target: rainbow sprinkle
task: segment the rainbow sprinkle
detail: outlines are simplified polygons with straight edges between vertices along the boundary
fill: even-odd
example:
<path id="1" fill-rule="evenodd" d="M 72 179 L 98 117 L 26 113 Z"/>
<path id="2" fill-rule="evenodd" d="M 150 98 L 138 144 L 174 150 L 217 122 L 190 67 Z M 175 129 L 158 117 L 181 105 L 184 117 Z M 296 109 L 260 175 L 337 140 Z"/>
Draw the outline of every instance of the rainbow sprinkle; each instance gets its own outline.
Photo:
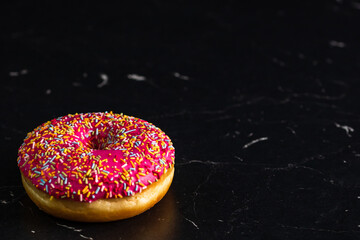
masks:
<path id="1" fill-rule="evenodd" d="M 98 199 L 109 198 L 121 198 L 125 196 L 131 196 L 143 190 L 152 183 L 157 181 L 174 163 L 175 151 L 170 138 L 158 128 L 152 124 L 140 119 L 122 114 L 115 114 L 111 112 L 97 113 L 71 114 L 51 120 L 38 127 L 27 135 L 19 149 L 17 162 L 20 169 L 25 177 L 29 179 L 35 187 L 50 194 L 52 198 L 71 199 L 90 203 Z"/>

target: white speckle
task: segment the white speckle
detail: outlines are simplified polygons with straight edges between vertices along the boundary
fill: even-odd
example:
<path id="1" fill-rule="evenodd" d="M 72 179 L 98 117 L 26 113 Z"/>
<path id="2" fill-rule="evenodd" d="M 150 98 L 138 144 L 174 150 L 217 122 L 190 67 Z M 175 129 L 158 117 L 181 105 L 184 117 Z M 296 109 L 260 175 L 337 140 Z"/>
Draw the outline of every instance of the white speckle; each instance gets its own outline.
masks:
<path id="1" fill-rule="evenodd" d="M 20 75 L 25 75 L 29 72 L 28 71 L 27 69 L 23 69 L 19 71 L 15 71 L 9 72 L 9 76 L 12 77 L 18 77 Z"/>
<path id="2" fill-rule="evenodd" d="M 144 81 L 147 79 L 145 78 L 147 77 L 136 74 L 128 74 L 127 77 L 129 79 L 137 81 Z"/>
<path id="3" fill-rule="evenodd" d="M 343 160 L 343 163 L 347 163 L 347 161 L 345 160 Z"/>
<path id="4" fill-rule="evenodd" d="M 335 124 L 334 122 L 335 126 L 344 130 L 345 130 L 348 137 L 351 137 L 351 134 L 349 133 L 354 132 L 354 129 L 352 127 L 344 125 L 341 125 L 335 122 Z"/>
<path id="5" fill-rule="evenodd" d="M 360 196 L 357 196 L 358 199 L 360 199 Z"/>
<path id="6" fill-rule="evenodd" d="M 181 73 L 175 72 L 173 74 L 174 77 L 184 80 L 189 80 L 190 78 L 188 76 L 180 74 Z"/>
<path id="7" fill-rule="evenodd" d="M 329 45 L 332 47 L 336 47 L 343 48 L 347 45 L 343 42 L 337 41 L 333 40 L 332 39 L 329 43 Z"/>
<path id="8" fill-rule="evenodd" d="M 295 130 L 289 127 L 285 127 L 290 130 L 292 134 L 296 135 L 296 134 Z"/>
<path id="9" fill-rule="evenodd" d="M 10 202 L 5 200 L 0 200 L 0 203 L 3 204 L 8 204 Z"/>
<path id="10" fill-rule="evenodd" d="M 265 141 L 268 140 L 268 137 L 261 137 L 263 138 L 256 139 L 248 143 L 243 146 L 243 149 L 247 148 L 252 145 L 261 141 Z"/>
<path id="11" fill-rule="evenodd" d="M 225 222 L 223 220 L 219 219 L 217 220 L 220 222 Z"/>
<path id="12" fill-rule="evenodd" d="M 345 208 L 345 212 L 348 212 L 350 210 L 346 209 Z"/>
<path id="13" fill-rule="evenodd" d="M 14 195 L 12 191 L 9 191 L 10 196 L 13 197 L 14 197 Z"/>
<path id="14" fill-rule="evenodd" d="M 85 72 L 81 75 L 85 78 L 87 78 L 88 74 Z"/>
<path id="15" fill-rule="evenodd" d="M 108 76 L 105 74 L 103 73 L 99 75 L 102 80 L 102 82 L 96 86 L 99 88 L 100 88 L 108 84 Z"/>
<path id="16" fill-rule="evenodd" d="M 15 77 L 19 76 L 19 72 L 9 72 L 9 76 L 11 77 Z"/>
<path id="17" fill-rule="evenodd" d="M 35 230 L 31 230 L 31 233 L 35 234 Z"/>
<path id="18" fill-rule="evenodd" d="M 28 72 L 28 70 L 26 69 L 22 69 L 20 72 L 21 75 L 26 75 Z"/>
<path id="19" fill-rule="evenodd" d="M 52 91 L 50 90 L 52 89 L 48 89 L 45 91 L 46 95 L 50 95 Z"/>

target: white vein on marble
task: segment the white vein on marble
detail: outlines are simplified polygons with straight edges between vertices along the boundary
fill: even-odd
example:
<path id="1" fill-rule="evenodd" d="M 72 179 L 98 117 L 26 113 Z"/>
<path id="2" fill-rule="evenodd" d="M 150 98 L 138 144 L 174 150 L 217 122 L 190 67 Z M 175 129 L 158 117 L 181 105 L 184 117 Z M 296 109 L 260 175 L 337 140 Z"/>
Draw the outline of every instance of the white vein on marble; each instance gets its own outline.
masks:
<path id="1" fill-rule="evenodd" d="M 249 147 L 254 144 L 258 143 L 259 142 L 268 140 L 268 137 L 262 137 L 257 139 L 256 139 L 244 145 L 242 148 L 245 149 Z"/>
<path id="2" fill-rule="evenodd" d="M 146 79 L 146 77 L 141 75 L 135 74 L 128 74 L 127 77 L 129 79 L 137 81 L 145 81 Z"/>
<path id="3" fill-rule="evenodd" d="M 69 229 L 74 231 L 75 232 L 80 232 L 84 230 L 81 229 L 77 229 L 74 227 L 68 226 L 64 224 L 56 223 L 56 225 Z"/>
<path id="4" fill-rule="evenodd" d="M 195 228 L 199 230 L 199 228 L 197 224 L 193 221 L 185 217 L 184 218 L 184 219 L 192 224 Z"/>
<path id="5" fill-rule="evenodd" d="M 175 72 L 174 71 L 173 76 L 182 80 L 186 80 L 186 81 L 190 79 L 188 76 L 180 74 L 181 73 Z"/>
<path id="6" fill-rule="evenodd" d="M 336 123 L 334 123 L 337 128 L 341 128 L 341 129 L 345 130 L 346 133 L 348 137 L 352 137 L 351 134 L 353 131 L 354 133 L 354 128 L 351 127 L 346 125 L 341 125 L 335 122 Z"/>
<path id="7" fill-rule="evenodd" d="M 98 88 L 101 88 L 108 84 L 109 79 L 107 75 L 103 73 L 102 73 L 99 75 L 102 81 L 102 82 L 97 85 Z"/>

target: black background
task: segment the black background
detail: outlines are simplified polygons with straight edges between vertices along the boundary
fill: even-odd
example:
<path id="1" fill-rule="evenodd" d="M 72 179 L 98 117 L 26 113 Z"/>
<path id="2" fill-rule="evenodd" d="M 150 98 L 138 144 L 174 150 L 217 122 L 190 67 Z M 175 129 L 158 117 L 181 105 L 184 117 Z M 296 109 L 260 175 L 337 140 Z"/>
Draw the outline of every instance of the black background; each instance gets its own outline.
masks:
<path id="1" fill-rule="evenodd" d="M 359 107 L 360 39 L 359 33 L 360 1 L 291 1 L 285 5 L 276 2 L 254 1 L 246 4 L 235 1 L 202 2 L 162 1 L 151 0 L 144 2 L 131 1 L 91 5 L 87 2 L 67 4 L 59 2 L 49 4 L 20 1 L 1 5 L 1 56 L 0 79 L 1 133 L 0 216 L 1 239 L 350 239 L 360 239 L 360 180 Z M 17 150 L 27 133 L 50 119 L 70 113 L 104 111 L 110 110 L 144 119 L 163 129 L 172 139 L 176 150 L 176 171 L 173 183 L 166 197 L 152 209 L 134 218 L 110 223 L 94 224 L 77 223 L 54 218 L 40 211 L 26 195 L 21 185 L 20 174 L 16 164 Z M 131 74 L 145 77 L 142 81 L 134 80 Z"/>

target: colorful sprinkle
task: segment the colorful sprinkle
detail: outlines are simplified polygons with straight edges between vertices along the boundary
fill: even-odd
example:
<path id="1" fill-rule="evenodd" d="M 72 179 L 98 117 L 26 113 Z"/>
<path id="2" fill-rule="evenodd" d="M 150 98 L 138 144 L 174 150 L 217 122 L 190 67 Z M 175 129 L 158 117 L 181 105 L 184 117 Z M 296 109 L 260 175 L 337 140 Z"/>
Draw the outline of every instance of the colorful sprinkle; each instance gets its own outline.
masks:
<path id="1" fill-rule="evenodd" d="M 124 115 L 104 112 L 106 113 L 89 113 L 68 115 L 54 119 L 43 124 L 27 135 L 19 149 L 17 163 L 24 176 L 28 178 L 37 188 L 50 194 L 51 198 L 66 198 L 78 201 L 90 202 L 103 198 L 117 198 L 125 196 L 131 196 L 141 191 L 154 182 L 174 164 L 175 152 L 171 140 L 161 130 L 150 123 L 134 117 Z"/>

